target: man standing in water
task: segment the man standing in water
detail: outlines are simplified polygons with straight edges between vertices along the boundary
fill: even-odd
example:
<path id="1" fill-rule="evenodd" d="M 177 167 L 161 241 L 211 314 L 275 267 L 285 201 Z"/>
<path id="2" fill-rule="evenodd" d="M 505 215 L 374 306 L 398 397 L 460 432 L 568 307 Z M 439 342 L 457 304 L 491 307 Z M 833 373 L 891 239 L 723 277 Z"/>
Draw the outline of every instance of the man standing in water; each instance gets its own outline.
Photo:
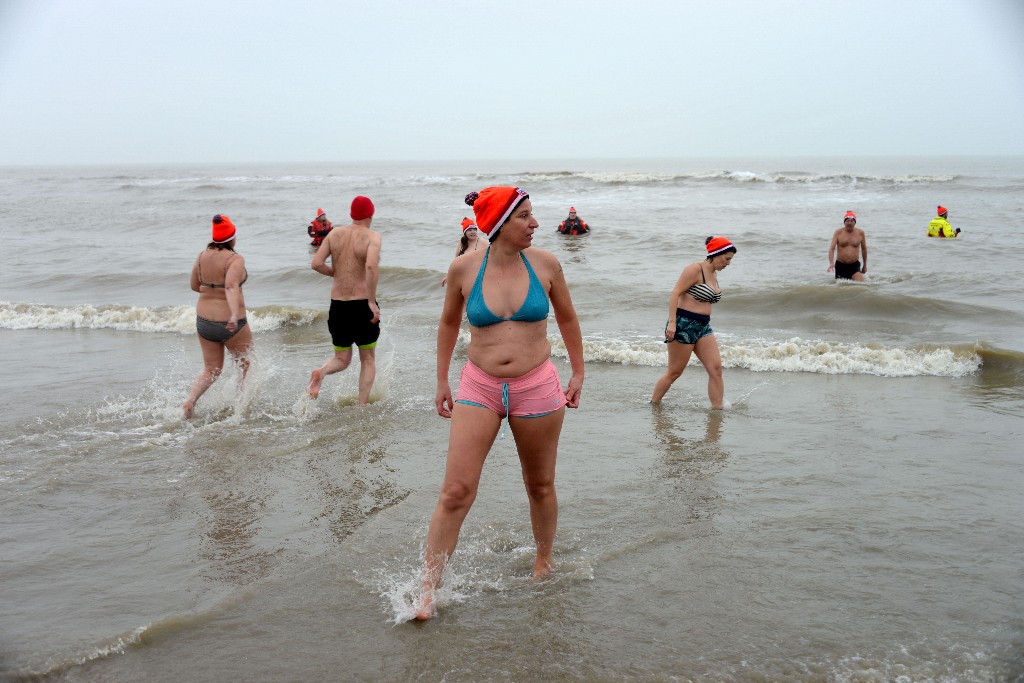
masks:
<path id="1" fill-rule="evenodd" d="M 311 267 L 319 273 L 333 278 L 328 326 L 332 337 L 334 353 L 320 368 L 312 371 L 307 393 L 313 398 L 318 398 L 323 377 L 347 369 L 352 359 L 352 345 L 358 345 L 360 357 L 360 369 L 358 398 L 361 405 L 367 404 L 375 377 L 375 349 L 380 333 L 380 311 L 375 297 L 379 276 L 379 259 L 382 235 L 370 229 L 375 209 L 371 200 L 364 196 L 356 196 L 352 203 L 350 212 L 352 223 L 341 228 L 334 229 L 326 236 L 312 260 Z M 329 256 L 332 265 L 326 265 Z"/>
<path id="2" fill-rule="evenodd" d="M 867 271 L 867 254 L 866 237 L 864 231 L 856 226 L 856 215 L 851 211 L 847 211 L 844 217 L 844 227 L 835 230 L 829 249 L 829 266 L 826 272 L 835 271 L 835 279 L 848 279 L 861 282 Z M 858 251 L 862 259 L 858 261 Z"/>

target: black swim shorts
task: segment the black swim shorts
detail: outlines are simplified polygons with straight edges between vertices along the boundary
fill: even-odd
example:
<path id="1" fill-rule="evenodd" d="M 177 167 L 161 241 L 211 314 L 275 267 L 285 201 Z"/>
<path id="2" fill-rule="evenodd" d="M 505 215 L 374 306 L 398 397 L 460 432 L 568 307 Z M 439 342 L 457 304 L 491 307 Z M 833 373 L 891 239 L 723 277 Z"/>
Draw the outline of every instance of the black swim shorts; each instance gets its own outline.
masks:
<path id="1" fill-rule="evenodd" d="M 352 345 L 356 345 L 361 349 L 374 348 L 380 335 L 380 323 L 370 323 L 374 315 L 368 304 L 368 300 L 332 300 L 330 306 L 328 325 L 334 348 L 339 351 L 349 349 Z"/>
<path id="2" fill-rule="evenodd" d="M 861 264 L 859 260 L 852 263 L 847 263 L 836 261 L 834 267 L 835 279 L 852 279 L 854 274 L 860 272 L 861 268 Z"/>

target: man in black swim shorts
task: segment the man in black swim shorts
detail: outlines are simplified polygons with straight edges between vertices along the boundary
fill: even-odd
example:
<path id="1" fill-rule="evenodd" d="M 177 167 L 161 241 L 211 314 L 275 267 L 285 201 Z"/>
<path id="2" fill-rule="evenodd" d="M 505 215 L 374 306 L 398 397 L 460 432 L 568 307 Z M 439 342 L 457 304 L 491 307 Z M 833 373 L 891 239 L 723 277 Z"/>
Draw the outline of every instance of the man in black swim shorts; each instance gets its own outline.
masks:
<path id="1" fill-rule="evenodd" d="M 844 226 L 835 231 L 829 249 L 829 266 L 826 272 L 835 271 L 835 279 L 848 279 L 856 281 L 862 281 L 867 271 L 867 253 L 866 238 L 864 230 L 856 227 L 857 218 L 853 211 L 847 211 L 844 217 Z M 858 251 L 860 256 L 858 261 Z"/>
<path id="2" fill-rule="evenodd" d="M 324 377 L 346 369 L 352 361 L 352 346 L 359 347 L 360 367 L 358 398 L 361 405 L 367 405 L 375 377 L 375 349 L 380 333 L 380 310 L 376 300 L 376 291 L 379 275 L 380 234 L 370 229 L 375 208 L 371 200 L 364 196 L 356 196 L 351 206 L 352 223 L 342 228 L 335 228 L 324 238 L 311 263 L 312 269 L 333 279 L 328 327 L 331 334 L 334 352 L 320 368 L 312 371 L 308 389 L 309 397 L 318 398 Z"/>
<path id="3" fill-rule="evenodd" d="M 375 317 L 366 299 L 350 300 L 331 300 L 328 325 L 335 351 L 341 351 L 350 350 L 354 344 L 360 349 L 371 349 L 375 347 L 380 334 L 379 316 L 376 322 L 372 322 Z"/>

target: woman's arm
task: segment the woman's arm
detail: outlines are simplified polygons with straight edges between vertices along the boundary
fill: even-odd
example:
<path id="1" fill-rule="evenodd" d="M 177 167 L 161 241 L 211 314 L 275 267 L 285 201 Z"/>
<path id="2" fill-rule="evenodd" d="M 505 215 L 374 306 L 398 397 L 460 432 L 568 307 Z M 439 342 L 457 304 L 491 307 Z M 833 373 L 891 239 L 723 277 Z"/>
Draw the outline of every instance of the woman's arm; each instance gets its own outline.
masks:
<path id="1" fill-rule="evenodd" d="M 196 292 L 201 292 L 201 286 L 199 276 L 199 261 L 201 254 L 197 258 L 193 265 L 190 278 L 190 285 L 192 290 Z"/>
<path id="2" fill-rule="evenodd" d="M 565 394 L 569 408 L 578 408 L 585 372 L 582 333 L 562 267 L 555 256 L 550 255 L 553 272 L 548 293 L 555 314 L 555 318 L 567 352 L 572 372 Z"/>
<path id="3" fill-rule="evenodd" d="M 462 279 L 459 274 L 460 270 L 458 263 L 461 259 L 455 259 L 450 266 L 445 280 L 452 285 L 446 288 L 444 303 L 438 325 L 437 344 L 437 390 L 435 398 L 435 405 L 439 415 L 450 419 L 453 406 L 453 399 L 449 383 L 449 375 L 451 360 L 461 324 L 464 301 L 461 286 Z"/>
<path id="4" fill-rule="evenodd" d="M 692 286 L 697 283 L 699 274 L 701 270 L 701 265 L 698 261 L 684 268 L 673 289 L 669 299 L 666 333 L 666 338 L 670 339 L 674 338 L 676 329 L 676 310 L 678 307 L 679 298 Z"/>
<path id="5" fill-rule="evenodd" d="M 245 271 L 244 258 L 240 254 L 236 258 L 232 258 L 225 277 L 225 295 L 229 308 L 230 315 L 225 327 L 230 331 L 236 329 L 238 319 L 243 315 L 243 305 L 241 289 L 242 278 Z"/>

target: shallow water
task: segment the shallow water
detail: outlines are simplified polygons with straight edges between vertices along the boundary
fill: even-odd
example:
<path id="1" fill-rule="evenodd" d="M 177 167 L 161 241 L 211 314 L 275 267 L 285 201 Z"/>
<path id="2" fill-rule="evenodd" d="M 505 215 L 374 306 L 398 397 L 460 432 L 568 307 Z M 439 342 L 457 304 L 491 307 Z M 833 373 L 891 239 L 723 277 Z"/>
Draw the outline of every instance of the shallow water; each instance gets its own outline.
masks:
<path id="1" fill-rule="evenodd" d="M 568 174 L 547 164 L 495 164 L 509 175 L 467 168 L 371 167 L 352 169 L 7 169 L 1 175 L 0 233 L 16 255 L 0 276 L 0 373 L 6 392 L 0 426 L 0 509 L 3 513 L 0 677 L 22 680 L 603 680 L 1002 681 L 1024 676 L 1023 474 L 1017 445 L 1024 429 L 1024 306 L 1005 276 L 1018 243 L 1024 162 L 975 159 L 938 169 L 899 160 L 801 161 L 599 163 Z M 554 576 L 531 586 L 532 540 L 512 436 L 497 441 L 431 623 L 407 623 L 427 525 L 442 475 L 448 424 L 433 413 L 434 343 L 443 271 L 458 234 L 461 195 L 495 180 L 523 183 L 550 228 L 570 201 L 595 228 L 593 236 L 564 241 L 538 231 L 537 245 L 554 250 L 564 264 L 583 326 L 588 361 L 584 405 L 567 416 L 559 454 L 560 519 Z M 373 405 L 357 407 L 355 372 L 331 377 L 315 403 L 303 397 L 309 371 L 326 357 L 327 280 L 309 270 L 303 229 L 310 209 L 324 204 L 334 221 L 357 192 L 373 196 L 385 245 L 381 295 L 384 325 Z M 242 393 L 232 370 L 203 397 L 193 421 L 180 420 L 179 406 L 199 365 L 187 271 L 217 210 L 233 216 L 251 277 L 245 291 L 256 338 L 256 363 Z M 726 295 L 713 320 L 725 359 L 728 411 L 708 411 L 704 371 L 694 362 L 658 408 L 645 402 L 666 358 L 659 336 L 672 283 L 711 231 L 727 234 L 741 251 L 720 278 Z M 831 229 L 848 208 L 857 210 L 869 238 L 869 282 L 837 285 L 824 273 Z M 64 248 L 45 267 L 30 258 L 23 226 L 43 193 L 66 219 L 54 227 Z M 937 243 L 922 237 L 937 194 L 966 228 L 962 241 Z M 148 240 L 124 240 L 129 225 L 153 224 Z M 551 324 L 557 364 L 565 379 L 568 367 Z"/>

